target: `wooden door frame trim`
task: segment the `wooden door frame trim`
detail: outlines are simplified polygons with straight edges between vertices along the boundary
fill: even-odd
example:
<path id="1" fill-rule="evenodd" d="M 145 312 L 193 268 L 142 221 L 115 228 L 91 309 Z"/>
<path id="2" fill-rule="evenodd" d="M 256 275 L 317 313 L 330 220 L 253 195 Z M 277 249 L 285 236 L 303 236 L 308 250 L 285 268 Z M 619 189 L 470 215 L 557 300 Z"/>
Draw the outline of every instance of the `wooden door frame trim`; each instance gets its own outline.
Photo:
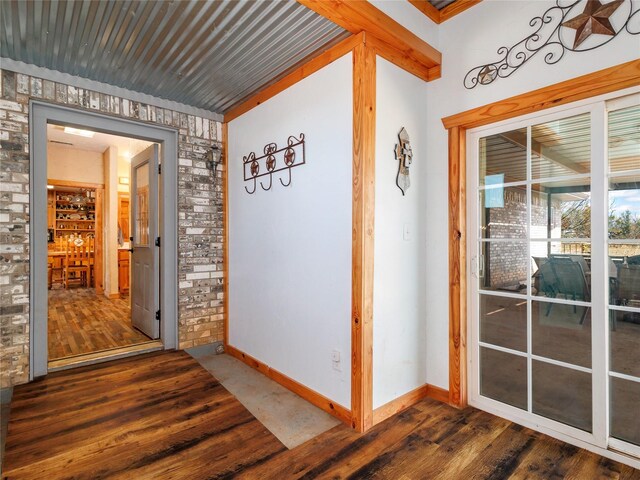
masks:
<path id="1" fill-rule="evenodd" d="M 467 238 L 466 223 L 467 214 L 466 205 L 466 131 L 470 129 L 577 101 L 640 85 L 640 59 L 628 62 L 496 102 L 441 119 L 449 136 L 449 290 L 449 404 L 463 408 L 467 403 L 467 290 L 466 251 Z"/>

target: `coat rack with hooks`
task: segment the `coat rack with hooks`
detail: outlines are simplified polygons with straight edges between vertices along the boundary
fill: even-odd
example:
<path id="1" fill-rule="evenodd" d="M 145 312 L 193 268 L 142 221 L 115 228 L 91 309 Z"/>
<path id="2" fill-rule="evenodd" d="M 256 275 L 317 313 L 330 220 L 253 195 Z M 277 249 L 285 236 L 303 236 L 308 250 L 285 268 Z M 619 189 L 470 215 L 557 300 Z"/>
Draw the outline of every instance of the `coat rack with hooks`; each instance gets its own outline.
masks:
<path id="1" fill-rule="evenodd" d="M 259 181 L 261 188 L 266 191 L 270 190 L 273 184 L 273 174 L 280 172 L 287 171 L 288 175 L 288 180 L 285 184 L 281 177 L 278 178 L 283 187 L 287 187 L 291 185 L 292 180 L 291 169 L 305 164 L 305 136 L 302 132 L 299 137 L 289 136 L 286 147 L 278 148 L 277 143 L 268 143 L 263 149 L 264 155 L 257 157 L 253 151 L 247 156 L 243 156 L 244 181 L 247 182 L 253 180 L 253 187 L 251 190 L 245 186 L 247 193 L 252 194 L 256 192 L 257 188 L 258 179 L 262 177 L 269 176 L 268 184 L 266 187 L 262 180 Z"/>

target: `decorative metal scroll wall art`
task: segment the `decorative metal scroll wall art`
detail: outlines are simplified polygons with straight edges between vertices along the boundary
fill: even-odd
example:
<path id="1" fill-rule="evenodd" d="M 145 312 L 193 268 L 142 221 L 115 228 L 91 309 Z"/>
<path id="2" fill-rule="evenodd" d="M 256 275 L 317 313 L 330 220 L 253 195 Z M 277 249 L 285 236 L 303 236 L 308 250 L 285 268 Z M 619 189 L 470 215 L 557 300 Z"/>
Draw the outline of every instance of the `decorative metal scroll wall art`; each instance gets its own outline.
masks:
<path id="1" fill-rule="evenodd" d="M 614 0 L 606 4 L 598 0 L 556 0 L 556 5 L 550 8 L 540 17 L 535 17 L 528 23 L 536 30 L 521 41 L 509 48 L 503 46 L 496 52 L 502 57 L 494 62 L 478 66 L 470 70 L 464 78 L 464 88 L 471 89 L 478 85 L 487 85 L 499 78 L 507 78 L 538 53 L 545 52 L 544 61 L 550 65 L 559 62 L 567 51 L 576 52 L 587 52 L 603 46 L 625 31 L 632 35 L 640 35 L 640 7 L 634 10 L 635 0 Z"/>
<path id="2" fill-rule="evenodd" d="M 403 126 L 398 135 L 399 141 L 394 150 L 396 158 L 399 162 L 398 172 L 396 179 L 396 184 L 402 192 L 404 197 L 406 191 L 410 186 L 409 168 L 412 162 L 413 155 L 411 146 L 409 136 L 405 128 Z"/>
<path id="3" fill-rule="evenodd" d="M 252 194 L 256 191 L 259 178 L 269 176 L 268 186 L 265 186 L 262 180 L 259 182 L 262 189 L 266 191 L 270 190 L 273 184 L 273 174 L 286 171 L 288 174 L 288 180 L 285 184 L 280 176 L 279 180 L 283 187 L 287 187 L 292 183 L 291 169 L 305 164 L 305 136 L 302 132 L 297 139 L 295 136 L 289 136 L 286 146 L 279 149 L 276 143 L 269 143 L 263 148 L 264 155 L 259 157 L 253 152 L 243 158 L 244 178 L 245 182 L 253 180 L 253 189 L 251 190 L 245 186 L 247 193 Z"/>

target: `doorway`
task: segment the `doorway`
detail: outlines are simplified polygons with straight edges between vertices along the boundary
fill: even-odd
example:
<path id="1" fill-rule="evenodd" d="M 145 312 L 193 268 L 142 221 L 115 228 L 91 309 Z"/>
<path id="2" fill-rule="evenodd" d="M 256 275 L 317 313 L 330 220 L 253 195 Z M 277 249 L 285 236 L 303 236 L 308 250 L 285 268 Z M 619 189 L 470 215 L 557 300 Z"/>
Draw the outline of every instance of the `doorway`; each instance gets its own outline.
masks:
<path id="1" fill-rule="evenodd" d="M 468 298 L 470 309 L 469 403 L 475 406 L 578 445 L 603 453 L 610 450 L 640 459 L 640 424 L 635 407 L 640 401 L 640 251 L 640 93 L 616 99 L 583 102 L 582 106 L 468 131 L 468 200 L 470 289 Z"/>
<path id="2" fill-rule="evenodd" d="M 48 295 L 48 360 L 50 368 L 81 360 L 88 355 L 99 359 L 98 352 L 108 356 L 116 351 L 129 351 L 128 347 L 151 344 L 160 337 L 156 320 L 152 322 L 134 307 L 145 300 L 138 297 L 158 289 L 157 262 L 147 263 L 149 278 L 138 277 L 137 282 L 132 282 L 130 278 L 138 272 L 130 258 L 135 255 L 132 242 L 130 188 L 135 187 L 135 198 L 141 199 L 144 211 L 140 213 L 138 223 L 145 222 L 144 236 L 149 237 L 149 222 L 153 231 L 158 223 L 156 192 L 150 193 L 149 186 L 158 183 L 150 178 L 152 155 L 158 156 L 157 144 L 151 142 L 50 123 L 47 127 L 47 206 L 48 248 L 47 257 Z M 149 283 L 151 288 L 141 288 L 137 283 Z M 157 299 L 152 295 L 147 302 L 156 304 Z M 138 163 L 143 163 L 146 167 L 140 170 Z"/>
<path id="3" fill-rule="evenodd" d="M 51 369 L 70 364 L 82 364 L 83 359 L 90 362 L 161 348 L 176 348 L 177 338 L 177 131 L 36 102 L 30 104 L 32 123 L 31 133 L 32 163 L 31 203 L 33 214 L 30 220 L 32 257 L 31 378 L 44 375 Z M 124 143 L 128 148 L 120 148 L 127 167 L 118 171 L 118 145 L 110 145 L 92 157 L 90 150 L 75 147 L 88 145 L 89 136 L 105 141 Z M 64 141 L 65 128 L 75 133 L 74 141 Z M 67 150 L 60 163 L 59 149 Z"/>

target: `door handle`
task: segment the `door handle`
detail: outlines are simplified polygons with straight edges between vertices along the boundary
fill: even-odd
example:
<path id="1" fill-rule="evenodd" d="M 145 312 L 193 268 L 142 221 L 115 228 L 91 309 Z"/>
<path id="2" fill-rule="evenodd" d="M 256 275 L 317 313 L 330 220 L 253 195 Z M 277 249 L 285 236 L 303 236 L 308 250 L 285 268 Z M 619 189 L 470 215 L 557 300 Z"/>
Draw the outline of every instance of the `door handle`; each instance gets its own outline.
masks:
<path id="1" fill-rule="evenodd" d="M 129 248 L 128 251 L 132 253 L 133 253 L 134 249 L 133 248 Z"/>
<path id="2" fill-rule="evenodd" d="M 471 261 L 471 274 L 476 278 L 484 278 L 485 274 L 485 259 L 484 255 L 479 255 L 473 257 Z"/>

